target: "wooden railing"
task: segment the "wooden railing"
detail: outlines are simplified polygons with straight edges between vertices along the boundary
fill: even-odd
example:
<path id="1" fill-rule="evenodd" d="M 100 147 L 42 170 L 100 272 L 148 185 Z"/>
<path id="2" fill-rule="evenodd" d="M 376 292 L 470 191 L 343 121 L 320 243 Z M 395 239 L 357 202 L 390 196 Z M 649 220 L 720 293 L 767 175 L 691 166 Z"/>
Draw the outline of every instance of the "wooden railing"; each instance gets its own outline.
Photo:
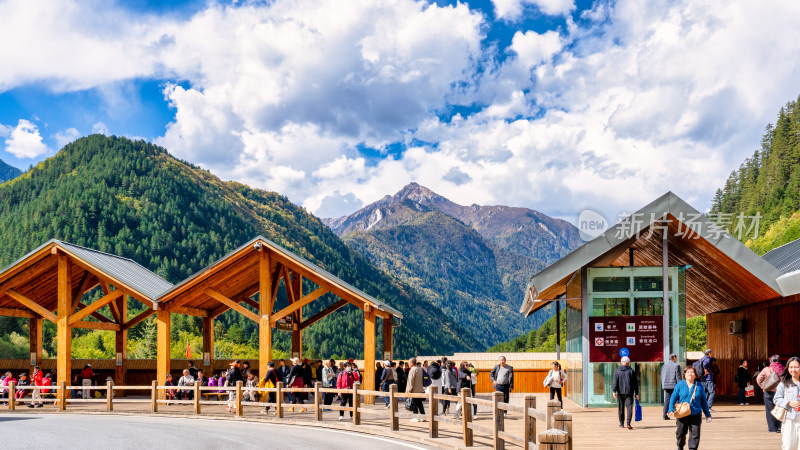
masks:
<path id="1" fill-rule="evenodd" d="M 351 412 L 353 425 L 360 426 L 362 413 L 378 416 L 386 416 L 393 431 L 400 431 L 400 419 L 415 419 L 428 421 L 428 437 L 439 438 L 439 423 L 448 423 L 460 426 L 464 446 L 473 447 L 475 432 L 490 438 L 494 449 L 504 449 L 506 444 L 515 444 L 527 450 L 532 447 L 543 450 L 572 449 L 572 418 L 570 413 L 561 411 L 559 401 L 548 401 L 545 411 L 536 410 L 536 396 L 529 394 L 525 396 L 523 407 L 501 402 L 503 393 L 494 391 L 491 400 L 473 398 L 469 388 L 463 388 L 459 395 L 439 394 L 437 386 L 432 386 L 427 393 L 399 393 L 396 384 L 390 385 L 388 392 L 366 390 L 360 389 L 360 383 L 355 383 L 352 389 L 323 388 L 319 381 L 313 388 L 284 388 L 282 381 L 274 388 L 245 388 L 240 380 L 235 386 L 217 387 L 200 386 L 200 381 L 191 386 L 158 386 L 156 380 L 149 386 L 115 386 L 111 380 L 104 386 L 66 386 L 63 382 L 56 386 L 47 386 L 46 390 L 56 394 L 55 399 L 42 398 L 43 402 L 57 404 L 60 410 L 66 410 L 68 403 L 106 403 L 106 411 L 114 411 L 114 404 L 127 403 L 149 403 L 151 413 L 158 413 L 159 405 L 172 404 L 192 405 L 195 414 L 201 414 L 203 405 L 225 405 L 239 417 L 243 416 L 245 406 L 254 406 L 275 408 L 277 418 L 284 418 L 285 408 L 312 408 L 315 422 L 323 421 L 323 410 Z M 428 399 L 428 412 L 424 414 L 407 413 L 399 409 L 399 399 Z M 505 412 L 520 414 L 523 418 L 523 429 L 522 436 L 505 431 Z M 362 409 L 361 396 L 389 397 L 389 409 Z M 438 415 L 439 401 L 449 401 L 461 405 L 461 419 Z M 352 395 L 352 406 L 328 405 L 323 404 L 323 394 L 327 393 Z M 285 393 L 314 393 L 313 404 L 287 404 L 282 400 Z M 472 404 L 490 409 L 492 415 L 491 426 L 480 425 L 474 420 Z M 20 390 L 46 389 L 41 386 L 17 386 L 12 382 L 8 388 L 8 411 L 16 410 L 16 392 Z M 274 402 L 243 402 L 245 392 L 274 394 Z M 105 398 L 71 398 L 67 393 L 72 390 L 104 391 Z M 116 397 L 113 392 L 126 390 L 149 391 L 150 399 Z M 164 399 L 160 392 L 173 391 L 192 392 L 192 400 Z M 222 392 L 234 394 L 227 400 L 204 400 L 202 395 Z M 537 421 L 543 422 L 545 432 L 537 435 Z"/>

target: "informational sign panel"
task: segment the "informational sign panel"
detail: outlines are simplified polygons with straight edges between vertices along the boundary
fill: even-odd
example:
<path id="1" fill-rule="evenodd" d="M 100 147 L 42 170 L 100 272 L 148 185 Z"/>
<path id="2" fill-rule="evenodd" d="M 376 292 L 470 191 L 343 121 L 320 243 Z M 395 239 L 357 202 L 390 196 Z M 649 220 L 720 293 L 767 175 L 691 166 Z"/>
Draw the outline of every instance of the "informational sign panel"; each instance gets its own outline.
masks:
<path id="1" fill-rule="evenodd" d="M 590 362 L 620 362 L 622 356 L 628 356 L 632 362 L 652 362 L 664 360 L 663 349 L 663 316 L 621 316 L 619 317 L 589 317 Z"/>

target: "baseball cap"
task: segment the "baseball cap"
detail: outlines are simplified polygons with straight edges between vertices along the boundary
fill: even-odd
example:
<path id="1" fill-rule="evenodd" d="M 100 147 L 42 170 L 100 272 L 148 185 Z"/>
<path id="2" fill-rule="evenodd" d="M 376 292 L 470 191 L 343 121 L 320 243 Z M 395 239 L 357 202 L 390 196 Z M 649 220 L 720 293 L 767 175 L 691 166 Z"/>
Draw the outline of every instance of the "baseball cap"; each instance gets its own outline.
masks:
<path id="1" fill-rule="evenodd" d="M 626 356 L 624 357 L 622 357 L 621 362 L 623 363 L 627 363 L 631 362 L 630 358 Z"/>

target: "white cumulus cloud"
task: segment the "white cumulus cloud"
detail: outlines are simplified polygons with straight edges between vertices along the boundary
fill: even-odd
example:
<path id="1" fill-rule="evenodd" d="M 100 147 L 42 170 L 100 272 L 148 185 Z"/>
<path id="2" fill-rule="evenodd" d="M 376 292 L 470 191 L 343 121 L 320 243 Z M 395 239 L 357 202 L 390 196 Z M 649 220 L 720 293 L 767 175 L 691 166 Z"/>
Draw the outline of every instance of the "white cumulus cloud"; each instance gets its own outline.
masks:
<path id="1" fill-rule="evenodd" d="M 19 158 L 34 158 L 44 154 L 49 151 L 48 147 L 44 144 L 38 128 L 36 124 L 30 121 L 24 119 L 20 119 L 16 127 L 6 127 L 3 133 L 6 137 L 5 142 L 5 151 Z"/>

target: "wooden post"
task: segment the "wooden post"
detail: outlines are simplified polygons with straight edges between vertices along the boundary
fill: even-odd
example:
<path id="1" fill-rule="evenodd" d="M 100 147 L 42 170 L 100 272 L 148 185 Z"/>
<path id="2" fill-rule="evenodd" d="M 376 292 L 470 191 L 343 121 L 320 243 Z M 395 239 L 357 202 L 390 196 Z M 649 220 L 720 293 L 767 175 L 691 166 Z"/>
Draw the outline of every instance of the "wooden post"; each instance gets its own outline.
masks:
<path id="1" fill-rule="evenodd" d="M 206 373 L 211 372 L 213 375 L 214 359 L 214 319 L 210 317 L 203 317 L 202 334 L 202 351 L 201 358 L 203 361 L 203 372 Z M 205 366 L 205 354 L 209 353 L 209 364 Z M 260 361 L 259 363 L 259 371 L 260 369 Z"/>
<path id="2" fill-rule="evenodd" d="M 272 329 L 270 323 L 270 319 L 273 307 L 271 295 L 272 289 L 272 282 L 270 270 L 271 264 L 269 254 L 262 245 L 263 250 L 259 252 L 259 356 L 259 377 L 265 376 L 268 371 L 268 364 L 272 359 Z M 282 417 L 279 406 L 278 408 L 278 417 Z"/>
<path id="3" fill-rule="evenodd" d="M 566 432 L 567 436 L 566 448 L 569 450 L 572 450 L 572 414 L 564 411 L 559 411 L 554 414 L 554 428 L 562 431 Z"/>
<path id="4" fill-rule="evenodd" d="M 57 271 L 58 275 L 57 304 L 57 381 L 71 383 L 71 328 L 68 322 L 72 307 L 72 303 L 71 268 L 66 255 L 62 254 L 57 254 Z"/>
<path id="5" fill-rule="evenodd" d="M 29 318 L 29 350 L 32 357 L 35 353 L 35 358 L 31 358 L 31 365 L 40 364 L 43 358 L 43 343 L 42 341 L 43 319 L 39 314 L 34 318 Z"/>
<path id="6" fill-rule="evenodd" d="M 398 387 L 397 388 L 397 384 L 389 384 L 390 412 L 390 424 L 391 430 L 395 431 L 399 430 L 398 407 L 398 400 L 396 396 Z"/>
<path id="7" fill-rule="evenodd" d="M 158 405 L 157 401 L 159 396 L 158 395 L 157 384 L 157 380 L 153 380 L 151 386 L 151 411 L 153 414 L 157 413 L 158 409 Z"/>
<path id="8" fill-rule="evenodd" d="M 529 413 L 529 409 L 536 409 L 536 399 L 535 395 L 527 394 L 524 399 L 523 416 L 524 420 L 523 424 L 524 430 L 524 450 L 528 450 L 531 446 L 532 443 L 535 448 L 536 440 L 536 418 Z"/>
<path id="9" fill-rule="evenodd" d="M 433 397 L 439 393 L 439 386 L 430 385 L 429 398 L 429 437 L 434 438 L 438 438 L 438 423 L 436 419 L 438 411 L 438 401 Z"/>
<path id="10" fill-rule="evenodd" d="M 498 404 L 501 403 L 503 396 L 503 392 L 493 392 L 492 397 L 493 430 L 493 447 L 497 450 L 504 450 L 504 441 L 500 438 L 499 432 L 504 431 L 504 410 L 499 409 Z"/>
<path id="11" fill-rule="evenodd" d="M 551 429 L 543 433 L 539 434 L 539 450 L 564 450 L 567 448 L 568 438 L 566 432 L 559 430 Z"/>
<path id="12" fill-rule="evenodd" d="M 547 430 L 555 428 L 553 420 L 554 414 L 560 410 L 561 408 L 560 402 L 556 400 L 550 400 L 547 402 L 546 415 L 546 422 L 545 429 Z"/>
<path id="13" fill-rule="evenodd" d="M 393 360 L 393 333 L 392 318 L 391 316 L 388 318 L 383 318 L 383 353 L 384 351 L 383 359 Z"/>
<path id="14" fill-rule="evenodd" d="M 115 365 L 115 372 L 114 381 L 116 385 L 124 386 L 126 383 L 127 359 L 127 337 L 128 331 L 124 328 L 124 324 L 127 320 L 128 310 L 127 310 L 129 295 L 123 295 L 115 300 L 120 316 L 120 331 L 115 331 L 115 358 L 121 354 L 121 364 Z"/>
<path id="15" fill-rule="evenodd" d="M 193 399 L 194 403 L 194 412 L 195 414 L 199 414 L 201 413 L 201 409 L 200 402 L 201 393 L 200 389 L 201 383 L 200 381 L 195 381 L 194 388 L 194 395 Z"/>
<path id="16" fill-rule="evenodd" d="M 467 402 L 467 398 L 471 397 L 471 388 L 461 388 L 462 422 L 462 431 L 464 443 L 465 446 L 469 447 L 473 445 L 473 430 L 468 426 L 472 420 L 472 405 Z"/>
<path id="17" fill-rule="evenodd" d="M 375 390 L 375 350 L 376 326 L 375 322 L 376 318 L 374 309 L 370 304 L 365 304 L 364 309 L 364 375 L 363 380 L 367 390 Z M 365 396 L 365 404 L 374 404 L 374 396 Z"/>
<path id="18" fill-rule="evenodd" d="M 303 360 L 302 335 L 302 330 L 299 326 L 303 319 L 302 312 L 302 308 L 301 308 L 294 312 L 294 326 L 291 339 L 292 357 L 297 357 Z M 292 293 L 294 297 L 291 302 L 293 303 L 299 301 L 302 296 L 302 278 L 298 273 L 294 272 L 291 276 Z"/>
<path id="19" fill-rule="evenodd" d="M 171 338 L 171 321 L 170 312 L 160 308 L 157 312 L 157 380 L 159 385 L 163 386 L 166 381 L 166 376 L 171 370 L 170 348 Z M 164 399 L 167 393 L 158 391 L 158 399 Z"/>
<path id="20" fill-rule="evenodd" d="M 107 409 L 107 411 L 113 411 L 113 385 L 114 385 L 113 381 L 109 380 L 108 380 L 106 384 Z"/>
<path id="21" fill-rule="evenodd" d="M 322 410 L 320 400 L 320 389 L 323 383 L 319 382 L 314 382 L 314 409 L 315 413 L 314 416 L 316 421 L 322 421 Z"/>
<path id="22" fill-rule="evenodd" d="M 283 414 L 282 403 L 283 395 L 282 391 L 284 383 L 282 381 L 278 381 L 276 388 L 276 418 L 283 418 Z"/>
<path id="23" fill-rule="evenodd" d="M 361 400 L 360 397 L 359 390 L 361 386 L 361 383 L 357 382 L 353 384 L 353 425 L 360 425 L 360 413 L 359 408 Z"/>
<path id="24" fill-rule="evenodd" d="M 236 399 L 235 403 L 236 413 L 237 416 L 242 417 L 243 415 L 243 411 L 242 404 L 243 396 L 242 389 L 243 383 L 241 380 L 236 382 Z"/>
<path id="25" fill-rule="evenodd" d="M 16 406 L 16 383 L 12 381 L 9 385 L 9 389 L 8 408 L 9 411 L 14 411 Z"/>
<path id="26" fill-rule="evenodd" d="M 58 383 L 59 387 L 59 392 L 62 394 L 57 396 L 59 400 L 59 410 L 63 411 L 66 410 L 66 404 L 67 394 L 66 383 L 62 381 L 62 382 Z"/>

